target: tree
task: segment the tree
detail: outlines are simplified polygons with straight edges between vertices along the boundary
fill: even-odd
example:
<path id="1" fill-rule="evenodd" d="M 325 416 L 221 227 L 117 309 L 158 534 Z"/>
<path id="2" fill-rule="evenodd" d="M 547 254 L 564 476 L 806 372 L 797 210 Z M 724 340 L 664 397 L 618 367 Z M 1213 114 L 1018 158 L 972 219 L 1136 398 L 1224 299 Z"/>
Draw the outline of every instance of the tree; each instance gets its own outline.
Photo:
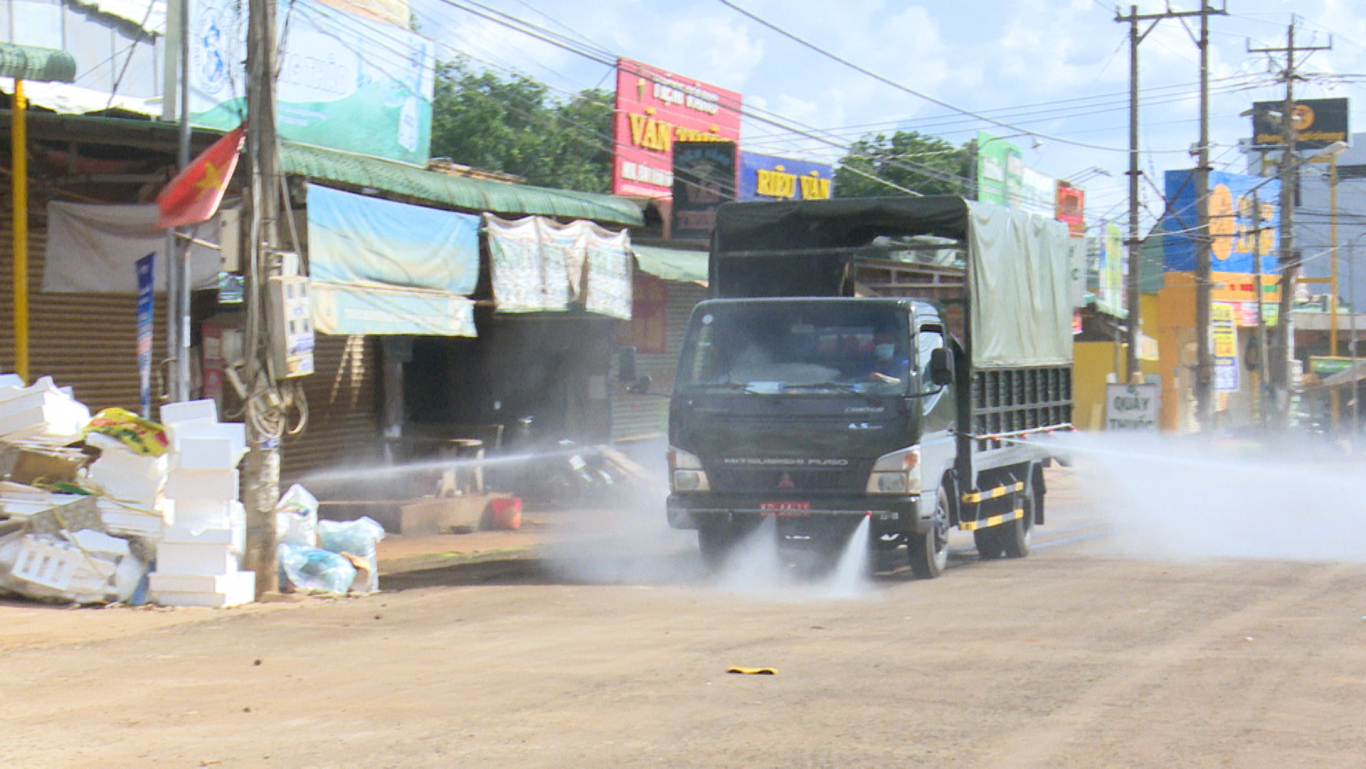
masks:
<path id="1" fill-rule="evenodd" d="M 613 113 L 612 93 L 599 89 L 587 89 L 566 100 L 553 100 L 546 85 L 520 75 L 503 78 L 488 71 L 474 71 L 465 60 L 441 63 L 437 69 L 433 105 L 431 155 L 474 167 L 517 175 L 534 185 L 594 192 L 609 192 L 612 157 L 611 140 Z"/>
<path id="2" fill-rule="evenodd" d="M 849 153 L 840 160 L 834 175 L 834 194 L 838 197 L 897 196 L 908 194 L 876 179 L 882 179 L 899 187 L 926 195 L 963 194 L 969 193 L 970 143 L 958 148 L 941 138 L 912 131 L 896 131 L 890 138 L 884 134 L 867 134 L 850 146 Z"/>

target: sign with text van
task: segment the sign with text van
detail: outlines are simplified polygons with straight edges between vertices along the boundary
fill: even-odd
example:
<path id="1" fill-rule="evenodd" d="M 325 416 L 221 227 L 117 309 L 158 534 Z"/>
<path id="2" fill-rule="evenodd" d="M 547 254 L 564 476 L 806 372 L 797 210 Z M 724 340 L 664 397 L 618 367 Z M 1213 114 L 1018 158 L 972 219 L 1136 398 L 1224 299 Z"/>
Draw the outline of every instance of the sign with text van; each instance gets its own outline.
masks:
<path id="1" fill-rule="evenodd" d="M 1109 432 L 1127 432 L 1156 433 L 1158 429 L 1158 419 L 1160 412 L 1160 384 L 1106 384 L 1106 399 L 1105 430 Z"/>

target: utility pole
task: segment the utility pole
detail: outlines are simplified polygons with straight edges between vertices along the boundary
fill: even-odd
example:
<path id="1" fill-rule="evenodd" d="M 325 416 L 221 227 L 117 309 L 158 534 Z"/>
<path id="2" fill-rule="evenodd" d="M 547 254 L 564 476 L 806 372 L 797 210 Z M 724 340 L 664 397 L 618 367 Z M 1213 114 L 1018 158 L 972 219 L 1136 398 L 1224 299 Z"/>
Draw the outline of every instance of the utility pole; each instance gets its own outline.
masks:
<path id="1" fill-rule="evenodd" d="M 1278 331 L 1273 352 L 1274 366 L 1268 366 L 1277 395 L 1277 421 L 1280 428 L 1288 428 L 1290 417 L 1290 362 L 1294 358 L 1293 317 L 1294 295 L 1299 266 L 1295 257 L 1293 224 L 1298 163 L 1296 161 L 1298 136 L 1294 120 L 1294 82 L 1300 77 L 1297 73 L 1296 53 L 1331 49 L 1331 43 L 1326 46 L 1296 46 L 1293 16 L 1287 35 L 1287 46 L 1279 48 L 1248 48 L 1248 52 L 1286 53 L 1286 65 L 1280 76 L 1287 88 L 1281 114 L 1283 146 L 1280 167 L 1280 242 L 1279 257 L 1281 269 Z"/>
<path id="2" fill-rule="evenodd" d="M 1266 388 L 1267 370 L 1269 366 L 1266 341 L 1261 240 L 1262 226 L 1261 204 L 1258 192 L 1255 188 L 1252 193 L 1253 224 L 1252 237 L 1254 269 L 1254 290 L 1256 294 L 1256 308 L 1257 316 L 1255 345 L 1257 352 L 1258 368 L 1254 393 L 1254 403 L 1256 407 L 1258 424 L 1264 427 L 1266 423 L 1266 403 L 1263 394 Z"/>
<path id="3" fill-rule="evenodd" d="M 269 335 L 267 285 L 278 260 L 280 195 L 275 108 L 275 80 L 277 71 L 275 0 L 249 0 L 247 73 L 248 161 L 250 170 L 248 239 L 246 356 L 248 396 L 245 410 L 249 450 L 242 487 L 247 516 L 246 566 L 255 573 L 257 598 L 278 591 L 276 540 L 274 509 L 279 496 L 280 432 L 272 427 L 282 422 L 272 372 L 265 358 Z"/>
<path id="4" fill-rule="evenodd" d="M 1201 10 L 1180 12 L 1169 10 L 1163 13 L 1139 14 L 1136 5 L 1131 5 L 1128 17 L 1116 12 L 1116 21 L 1130 23 L 1131 76 L 1130 99 L 1130 165 L 1129 172 L 1130 214 L 1128 243 L 1130 269 L 1127 289 L 1129 350 L 1127 360 L 1127 372 L 1130 378 L 1138 371 L 1140 267 L 1141 261 L 1138 216 L 1139 167 L 1138 162 L 1138 45 L 1162 19 L 1200 16 L 1200 35 L 1195 41 L 1201 52 L 1200 77 L 1200 135 L 1198 147 L 1198 162 L 1195 175 L 1198 215 L 1198 232 L 1196 236 L 1196 330 L 1197 360 L 1194 386 L 1197 403 L 1197 420 L 1203 430 L 1212 427 L 1213 403 L 1212 378 L 1213 372 L 1210 335 L 1211 275 L 1208 205 L 1209 137 L 1209 16 L 1227 14 L 1226 5 L 1220 9 L 1211 8 L 1208 0 L 1201 0 Z M 1139 21 L 1154 22 L 1140 35 L 1138 31 Z"/>

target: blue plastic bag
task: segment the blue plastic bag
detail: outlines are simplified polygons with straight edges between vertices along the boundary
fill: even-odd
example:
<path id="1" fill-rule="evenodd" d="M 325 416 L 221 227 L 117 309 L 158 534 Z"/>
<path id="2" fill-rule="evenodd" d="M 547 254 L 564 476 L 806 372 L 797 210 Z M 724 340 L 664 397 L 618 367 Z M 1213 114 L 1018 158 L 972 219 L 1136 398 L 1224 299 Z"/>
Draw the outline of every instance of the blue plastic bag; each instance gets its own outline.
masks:
<path id="1" fill-rule="evenodd" d="M 356 569 L 344 556 L 327 550 L 289 543 L 280 543 L 277 549 L 281 586 L 290 588 L 298 592 L 323 593 L 341 595 L 347 594 L 356 576 Z"/>
<path id="2" fill-rule="evenodd" d="M 318 521 L 317 530 L 320 548 L 336 553 L 343 553 L 363 559 L 369 567 L 368 592 L 378 591 L 377 543 L 385 536 L 384 528 L 378 523 L 367 516 L 353 521 Z"/>

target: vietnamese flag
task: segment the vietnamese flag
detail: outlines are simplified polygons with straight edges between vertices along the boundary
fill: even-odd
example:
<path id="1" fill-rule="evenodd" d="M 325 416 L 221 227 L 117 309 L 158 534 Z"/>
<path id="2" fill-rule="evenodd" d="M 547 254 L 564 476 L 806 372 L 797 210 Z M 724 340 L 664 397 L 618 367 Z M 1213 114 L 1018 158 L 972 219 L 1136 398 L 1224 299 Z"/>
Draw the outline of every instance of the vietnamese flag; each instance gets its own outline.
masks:
<path id="1" fill-rule="evenodd" d="M 158 195 L 157 202 L 160 212 L 156 227 L 162 229 L 200 223 L 211 219 L 217 211 L 236 166 L 245 128 L 243 123 L 209 147 L 176 175 Z"/>

